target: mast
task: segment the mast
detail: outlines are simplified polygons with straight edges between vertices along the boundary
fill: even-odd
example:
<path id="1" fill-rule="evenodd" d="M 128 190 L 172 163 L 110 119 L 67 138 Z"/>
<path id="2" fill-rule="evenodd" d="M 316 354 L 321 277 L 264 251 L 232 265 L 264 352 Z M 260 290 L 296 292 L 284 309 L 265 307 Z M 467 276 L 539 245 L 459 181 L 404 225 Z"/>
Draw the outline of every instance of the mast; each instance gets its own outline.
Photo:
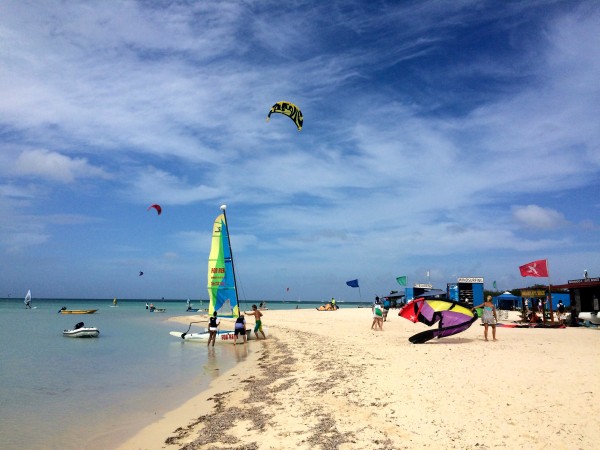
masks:
<path id="1" fill-rule="evenodd" d="M 232 246 L 231 246 L 229 229 L 228 224 L 226 213 L 226 209 L 227 205 L 224 204 L 219 207 L 222 211 L 227 229 L 227 237 L 229 248 L 230 255 L 231 259 L 232 270 L 234 283 L 234 289 L 236 296 L 237 303 L 238 309 L 238 318 L 241 314 L 240 309 L 240 301 L 238 293 L 234 262 Z"/>
<path id="2" fill-rule="evenodd" d="M 551 290 L 550 273 L 548 262 L 547 258 L 546 260 L 546 266 L 548 274 L 548 296 L 550 311 L 550 319 L 553 324 L 554 322 L 554 318 L 552 294 Z M 544 323 L 545 321 L 545 316 L 544 318 Z"/>

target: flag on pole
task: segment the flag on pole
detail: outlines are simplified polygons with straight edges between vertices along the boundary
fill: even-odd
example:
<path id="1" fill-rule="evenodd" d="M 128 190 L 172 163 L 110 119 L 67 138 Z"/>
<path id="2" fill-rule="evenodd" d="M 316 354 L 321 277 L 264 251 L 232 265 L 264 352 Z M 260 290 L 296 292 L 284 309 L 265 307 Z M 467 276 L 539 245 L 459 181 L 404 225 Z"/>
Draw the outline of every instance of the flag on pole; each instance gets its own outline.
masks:
<path id="1" fill-rule="evenodd" d="M 493 288 L 496 289 L 497 289 L 497 284 L 495 280 L 493 283 Z"/>
<path id="2" fill-rule="evenodd" d="M 358 288 L 359 286 L 358 279 L 354 279 L 356 280 L 351 280 L 346 282 L 346 284 L 350 287 L 354 288 Z"/>
<path id="3" fill-rule="evenodd" d="M 539 260 L 528 263 L 519 267 L 522 278 L 523 277 L 531 276 L 532 277 L 548 277 L 548 271 L 547 260 Z"/>
<path id="4" fill-rule="evenodd" d="M 397 281 L 399 285 L 404 286 L 408 285 L 407 284 L 407 276 L 399 276 L 401 277 L 397 277 L 396 280 Z"/>

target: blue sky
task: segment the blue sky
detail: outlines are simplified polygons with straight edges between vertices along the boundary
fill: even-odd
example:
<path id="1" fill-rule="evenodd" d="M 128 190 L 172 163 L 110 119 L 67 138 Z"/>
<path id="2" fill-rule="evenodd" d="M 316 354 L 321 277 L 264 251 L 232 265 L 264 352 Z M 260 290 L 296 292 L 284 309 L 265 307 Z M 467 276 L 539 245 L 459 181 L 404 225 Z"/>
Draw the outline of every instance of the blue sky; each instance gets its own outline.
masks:
<path id="1" fill-rule="evenodd" d="M 521 278 L 518 266 L 537 259 L 548 259 L 552 284 L 600 273 L 600 10 L 598 2 L 375 1 L 101 2 L 3 1 L 0 9 L 0 296 L 23 296 L 31 288 L 35 297 L 132 298 L 206 298 L 206 274 L 212 222 L 226 203 L 241 298 L 323 300 L 333 296 L 347 300 L 369 299 L 398 288 L 394 278 L 405 274 L 410 284 L 429 281 L 440 288 L 462 276 L 484 276 L 486 288 L 512 289 L 548 279 Z M 264 121 L 271 106 L 282 99 L 298 104 L 305 118 L 302 132 L 281 114 Z M 155 202 L 164 208 L 161 217 L 146 208 Z M 345 281 L 359 278 L 360 290 L 347 287 Z"/>

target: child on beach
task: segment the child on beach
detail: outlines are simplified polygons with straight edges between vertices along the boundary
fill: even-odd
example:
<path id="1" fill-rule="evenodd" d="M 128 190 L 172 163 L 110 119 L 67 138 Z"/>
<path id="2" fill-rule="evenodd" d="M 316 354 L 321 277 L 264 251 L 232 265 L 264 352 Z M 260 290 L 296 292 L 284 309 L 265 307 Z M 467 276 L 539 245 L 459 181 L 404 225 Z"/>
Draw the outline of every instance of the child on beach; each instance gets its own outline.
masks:
<path id="1" fill-rule="evenodd" d="M 492 331 L 493 340 L 496 341 L 496 332 L 497 312 L 495 307 L 492 301 L 492 297 L 488 296 L 485 302 L 479 305 L 473 307 L 473 310 L 483 307 L 482 321 L 484 325 L 484 333 L 485 341 L 488 341 L 488 325 L 491 325 Z"/>
<path id="2" fill-rule="evenodd" d="M 259 340 L 258 332 L 262 333 L 263 339 L 267 339 L 262 329 L 262 323 L 261 318 L 263 314 L 260 312 L 255 304 L 253 304 L 252 307 L 252 312 L 248 313 L 244 311 L 244 315 L 249 315 L 254 316 L 255 320 L 255 323 L 254 332 L 257 340 Z"/>
<path id="3" fill-rule="evenodd" d="M 208 344 L 206 345 L 210 346 L 212 340 L 212 345 L 214 346 L 216 339 L 217 331 L 220 324 L 220 322 L 217 317 L 217 311 L 214 311 L 213 316 L 209 318 L 209 328 L 208 326 L 209 333 L 209 337 Z"/>

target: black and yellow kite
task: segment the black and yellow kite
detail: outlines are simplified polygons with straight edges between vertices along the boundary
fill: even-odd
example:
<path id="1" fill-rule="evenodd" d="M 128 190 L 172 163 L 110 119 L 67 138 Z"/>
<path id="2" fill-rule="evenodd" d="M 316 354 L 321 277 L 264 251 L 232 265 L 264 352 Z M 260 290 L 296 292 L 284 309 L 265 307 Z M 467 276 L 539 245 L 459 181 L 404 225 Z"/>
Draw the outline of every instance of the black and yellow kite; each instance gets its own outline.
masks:
<path id="1" fill-rule="evenodd" d="M 302 113 L 298 107 L 292 103 L 284 101 L 280 101 L 273 105 L 268 115 L 266 120 L 268 122 L 272 113 L 278 113 L 283 114 L 289 117 L 293 120 L 297 127 L 299 132 L 302 128 L 303 122 L 303 117 Z"/>

